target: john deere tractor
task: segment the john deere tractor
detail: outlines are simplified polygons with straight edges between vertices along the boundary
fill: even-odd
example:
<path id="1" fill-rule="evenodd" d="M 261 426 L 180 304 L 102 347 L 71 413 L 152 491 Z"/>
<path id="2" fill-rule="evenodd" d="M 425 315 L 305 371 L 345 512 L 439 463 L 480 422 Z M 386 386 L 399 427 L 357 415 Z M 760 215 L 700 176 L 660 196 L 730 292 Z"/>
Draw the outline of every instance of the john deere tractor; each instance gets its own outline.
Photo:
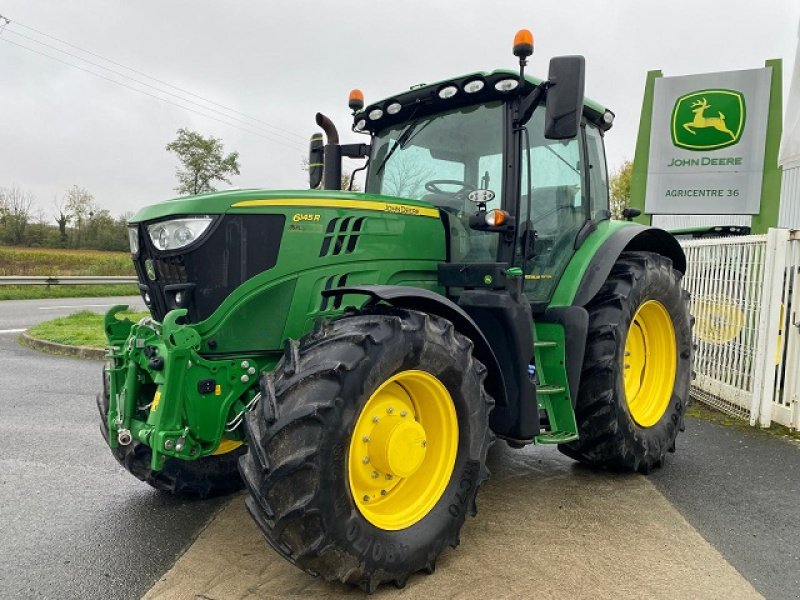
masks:
<path id="1" fill-rule="evenodd" d="M 476 493 L 488 476 L 486 453 L 497 437 L 515 448 L 550 443 L 577 461 L 602 468 L 647 473 L 673 451 L 688 399 L 692 354 L 687 299 L 680 286 L 686 258 L 676 240 L 663 230 L 610 220 L 603 138 L 613 123 L 613 112 L 584 97 L 584 57 L 566 56 L 551 59 L 547 81 L 525 75 L 525 65 L 534 48 L 531 34 L 523 29 L 513 44 L 520 69 L 478 72 L 407 90 L 366 106 L 359 90 L 350 95 L 354 129 L 366 142 L 342 145 L 330 119 L 316 115 L 327 139 L 315 134 L 310 145 L 310 191 L 237 190 L 176 199 L 144 208 L 130 222 L 130 244 L 142 296 L 152 316 L 135 323 L 115 317 L 123 306 L 110 310 L 105 323 L 110 349 L 99 405 L 103 432 L 116 459 L 137 478 L 168 493 L 205 497 L 247 486 L 249 510 L 273 550 L 306 572 L 372 590 L 385 581 L 402 586 L 412 573 L 432 570 L 441 551 L 457 544 L 466 515 L 476 513 Z M 365 158 L 365 193 L 341 191 L 341 157 Z"/>

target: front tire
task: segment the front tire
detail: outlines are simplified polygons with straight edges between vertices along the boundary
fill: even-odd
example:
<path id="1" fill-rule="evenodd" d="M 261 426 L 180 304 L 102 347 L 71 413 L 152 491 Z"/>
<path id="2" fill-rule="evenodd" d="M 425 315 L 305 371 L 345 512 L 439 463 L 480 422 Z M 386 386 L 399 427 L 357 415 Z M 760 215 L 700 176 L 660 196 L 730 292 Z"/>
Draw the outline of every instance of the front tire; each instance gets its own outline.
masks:
<path id="1" fill-rule="evenodd" d="M 242 488 L 243 484 L 237 468 L 238 460 L 245 452 L 244 446 L 235 447 L 229 452 L 209 456 L 190 461 L 173 458 L 167 458 L 162 469 L 155 472 L 151 467 L 151 447 L 137 441 L 133 441 L 127 445 L 109 449 L 119 464 L 138 479 L 160 491 L 188 498 L 205 498 L 229 494 Z M 109 407 L 109 392 L 107 376 L 104 370 L 103 377 L 103 389 L 97 396 L 96 400 L 101 419 L 100 424 L 101 433 L 107 444 L 109 439 L 108 422 L 107 418 Z"/>
<path id="2" fill-rule="evenodd" d="M 675 439 L 683 426 L 683 417 L 689 398 L 692 350 L 688 296 L 680 287 L 681 273 L 673 269 L 669 258 L 650 252 L 624 252 L 616 262 L 606 282 L 586 307 L 589 313 L 589 329 L 576 410 L 580 440 L 558 447 L 564 454 L 589 465 L 645 474 L 662 465 L 667 452 L 675 452 Z"/>
<path id="3" fill-rule="evenodd" d="M 310 574 L 357 585 L 370 592 L 386 581 L 402 587 L 410 575 L 421 570 L 432 571 L 439 554 L 448 546 L 456 547 L 467 512 L 474 514 L 477 489 L 487 479 L 486 454 L 493 437 L 487 424 L 493 402 L 483 389 L 484 367 L 472 357 L 472 343 L 442 318 L 411 311 L 380 309 L 326 322 L 299 342 L 289 341 L 284 356 L 273 372 L 262 376 L 260 407 L 246 416 L 249 451 L 239 464 L 250 494 L 246 505 L 271 546 L 289 561 Z"/>

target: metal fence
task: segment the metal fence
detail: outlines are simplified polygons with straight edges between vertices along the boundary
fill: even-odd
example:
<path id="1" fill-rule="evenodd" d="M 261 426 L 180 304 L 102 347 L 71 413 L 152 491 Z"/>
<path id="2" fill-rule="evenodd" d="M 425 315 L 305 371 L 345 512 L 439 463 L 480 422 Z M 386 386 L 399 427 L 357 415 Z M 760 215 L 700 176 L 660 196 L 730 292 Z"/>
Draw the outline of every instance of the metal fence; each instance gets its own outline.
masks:
<path id="1" fill-rule="evenodd" d="M 800 304 L 800 286 L 796 281 L 800 268 L 800 230 L 771 229 L 767 235 L 695 240 L 682 243 L 687 256 L 687 271 L 682 283 L 691 295 L 691 311 L 694 317 L 695 365 L 696 376 L 692 385 L 692 397 L 730 414 L 767 427 L 773 421 L 792 428 L 800 428 L 798 397 L 800 393 L 800 320 L 797 315 Z"/>

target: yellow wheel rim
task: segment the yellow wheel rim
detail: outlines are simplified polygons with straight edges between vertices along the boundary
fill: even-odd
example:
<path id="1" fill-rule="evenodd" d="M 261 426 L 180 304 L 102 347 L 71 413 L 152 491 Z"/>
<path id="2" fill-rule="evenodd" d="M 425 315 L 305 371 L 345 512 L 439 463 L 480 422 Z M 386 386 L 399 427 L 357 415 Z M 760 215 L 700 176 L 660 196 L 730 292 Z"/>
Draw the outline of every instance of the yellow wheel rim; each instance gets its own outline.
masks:
<path id="1" fill-rule="evenodd" d="M 626 337 L 623 380 L 626 402 L 630 413 L 635 422 L 642 427 L 650 427 L 656 424 L 666 412 L 672 393 L 677 365 L 675 333 L 671 317 L 663 304 L 654 300 L 648 300 L 641 305 L 634 316 Z"/>
<path id="2" fill-rule="evenodd" d="M 348 461 L 348 476 L 351 493 L 360 512 L 370 523 L 384 530 L 399 530 L 409 527 L 424 518 L 440 499 L 451 478 L 455 463 L 458 443 L 458 423 L 451 395 L 438 378 L 424 371 L 408 370 L 396 374 L 379 386 L 367 401 L 358 417 L 351 437 Z"/>
<path id="3" fill-rule="evenodd" d="M 694 330 L 697 338 L 703 341 L 716 344 L 723 344 L 733 341 L 740 333 L 744 327 L 745 315 L 734 299 L 721 295 L 699 298 L 693 301 L 694 310 L 696 321 Z"/>
<path id="4" fill-rule="evenodd" d="M 212 455 L 222 455 L 231 452 L 241 446 L 244 442 L 232 440 L 226 438 L 222 438 L 219 445 Z"/>

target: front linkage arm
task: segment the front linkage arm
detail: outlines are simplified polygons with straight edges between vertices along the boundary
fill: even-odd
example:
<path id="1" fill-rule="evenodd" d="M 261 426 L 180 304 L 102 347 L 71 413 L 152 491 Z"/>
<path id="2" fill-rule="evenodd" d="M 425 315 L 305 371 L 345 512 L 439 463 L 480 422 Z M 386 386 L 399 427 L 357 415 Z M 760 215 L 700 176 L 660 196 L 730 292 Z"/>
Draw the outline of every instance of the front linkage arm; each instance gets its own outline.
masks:
<path id="1" fill-rule="evenodd" d="M 147 318 L 137 323 L 116 319 L 116 313 L 127 307 L 115 306 L 106 315 L 105 328 L 110 348 L 108 356 L 109 409 L 108 414 L 109 443 L 112 448 L 138 442 L 148 445 L 152 450 L 151 466 L 155 470 L 162 469 L 166 456 L 192 460 L 214 453 L 222 440 L 243 441 L 243 435 L 238 427 L 243 412 L 252 408 L 257 400 L 255 385 L 260 369 L 265 366 L 263 358 L 256 357 L 216 360 L 209 360 L 198 354 L 202 338 L 191 325 L 178 324 L 177 320 L 186 315 L 186 309 L 176 309 L 166 315 L 162 324 Z"/>

